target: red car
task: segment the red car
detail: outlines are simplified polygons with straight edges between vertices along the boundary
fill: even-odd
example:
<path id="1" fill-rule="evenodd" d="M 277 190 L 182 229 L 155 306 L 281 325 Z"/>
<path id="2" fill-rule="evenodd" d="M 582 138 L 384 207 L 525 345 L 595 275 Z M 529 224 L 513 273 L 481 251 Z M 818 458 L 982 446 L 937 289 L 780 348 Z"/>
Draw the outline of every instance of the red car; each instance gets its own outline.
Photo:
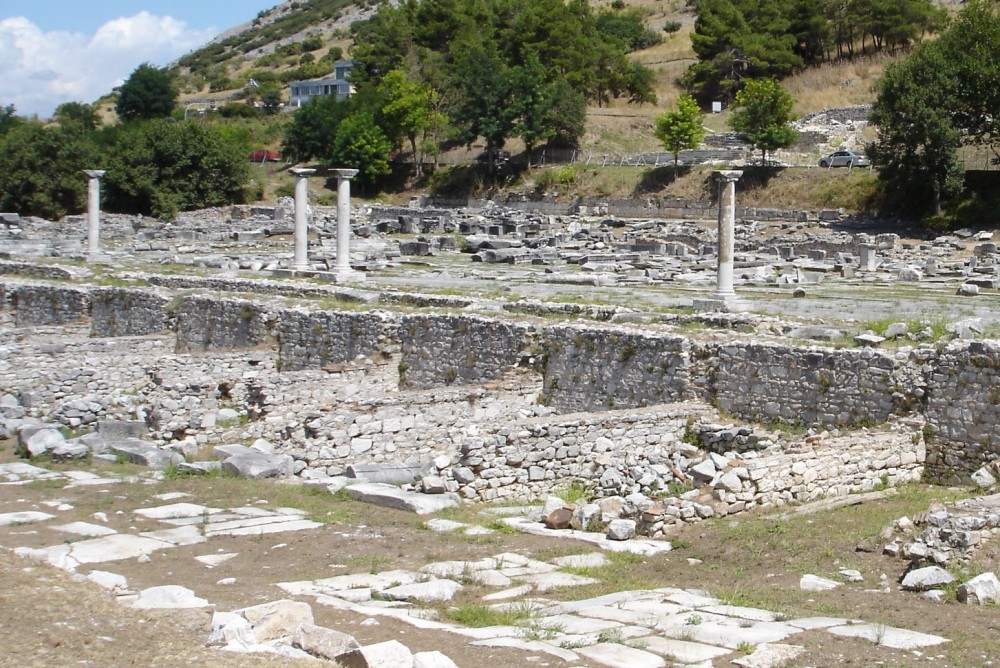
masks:
<path id="1" fill-rule="evenodd" d="M 282 159 L 280 155 L 276 152 L 263 149 L 259 149 L 250 153 L 248 157 L 251 162 L 259 163 L 272 162 L 280 162 Z"/>

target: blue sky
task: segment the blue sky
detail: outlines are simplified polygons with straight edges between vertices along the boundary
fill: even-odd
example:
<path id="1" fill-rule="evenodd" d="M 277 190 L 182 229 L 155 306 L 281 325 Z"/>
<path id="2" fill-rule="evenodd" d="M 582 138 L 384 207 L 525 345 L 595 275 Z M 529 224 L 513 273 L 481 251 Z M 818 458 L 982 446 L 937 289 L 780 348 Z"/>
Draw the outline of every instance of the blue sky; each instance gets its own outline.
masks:
<path id="1" fill-rule="evenodd" d="M 19 115 L 48 117 L 59 103 L 70 101 L 92 102 L 122 82 L 140 63 L 147 62 L 162 66 L 206 42 L 220 32 L 252 19 L 261 11 L 280 4 L 281 0 L 1 0 L 0 5 L 0 106 L 14 104 Z"/>

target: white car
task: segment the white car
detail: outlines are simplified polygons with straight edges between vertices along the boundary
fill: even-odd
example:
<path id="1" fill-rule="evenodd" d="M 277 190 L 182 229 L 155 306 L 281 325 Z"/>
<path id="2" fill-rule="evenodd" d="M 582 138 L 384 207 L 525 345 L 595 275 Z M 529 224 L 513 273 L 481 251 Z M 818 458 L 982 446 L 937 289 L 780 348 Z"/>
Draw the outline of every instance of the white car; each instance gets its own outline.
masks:
<path id="1" fill-rule="evenodd" d="M 843 150 L 835 152 L 820 159 L 818 163 L 820 167 L 826 168 L 831 167 L 866 167 L 871 166 L 871 162 L 865 155 L 852 151 Z"/>

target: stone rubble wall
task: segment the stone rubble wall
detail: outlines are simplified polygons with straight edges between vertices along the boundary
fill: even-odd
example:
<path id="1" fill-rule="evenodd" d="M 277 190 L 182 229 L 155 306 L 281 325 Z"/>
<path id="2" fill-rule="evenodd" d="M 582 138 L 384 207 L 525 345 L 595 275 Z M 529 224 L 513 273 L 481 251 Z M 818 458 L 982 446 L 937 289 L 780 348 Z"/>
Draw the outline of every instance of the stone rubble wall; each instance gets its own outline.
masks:
<path id="1" fill-rule="evenodd" d="M 950 345 L 936 360 L 930 373 L 926 414 L 931 433 L 931 450 L 928 455 L 928 470 L 936 478 L 946 481 L 956 481 L 960 476 L 972 473 L 983 465 L 1000 457 L 1000 341 L 983 341 Z"/>
<path id="2" fill-rule="evenodd" d="M 399 363 L 400 385 L 405 388 L 420 389 L 445 386 L 478 384 L 499 379 L 509 369 L 516 366 L 522 358 L 522 352 L 530 346 L 529 339 L 534 336 L 534 328 L 513 322 L 470 316 L 439 315 L 410 315 L 403 318 L 400 326 L 401 354 Z"/>
<path id="3" fill-rule="evenodd" d="M 279 355 L 282 370 L 294 370 L 322 367 L 326 365 L 350 361 L 360 356 L 371 358 L 382 356 L 390 357 L 397 347 L 394 342 L 399 340 L 399 317 L 385 312 L 377 311 L 362 312 L 308 311 L 301 309 L 287 309 L 281 311 L 278 325 Z"/>
<path id="4" fill-rule="evenodd" d="M 671 403 L 687 398 L 689 386 L 688 340 L 680 336 L 612 329 L 601 329 L 591 326 L 550 327 L 545 329 L 543 347 L 545 354 L 544 383 L 546 403 L 562 412 L 638 407 Z"/>
<path id="5" fill-rule="evenodd" d="M 91 293 L 91 337 L 123 337 L 153 334 L 167 330 L 170 325 L 170 318 L 167 312 L 169 297 L 153 292 L 119 288 L 96 288 Z"/>
<path id="6" fill-rule="evenodd" d="M 77 277 L 78 273 L 71 268 L 49 265 L 7 261 L 0 261 L 0 275 L 8 274 L 43 280 L 71 280 Z"/>
<path id="7" fill-rule="evenodd" d="M 692 407 L 675 405 L 605 415 L 577 414 L 531 419 L 492 428 L 467 430 L 461 444 L 461 458 L 451 471 L 453 489 L 466 499 L 489 502 L 518 499 L 541 499 L 553 493 L 553 487 L 567 484 L 572 480 L 596 481 L 605 494 L 639 491 L 639 480 L 658 465 L 665 468 L 644 482 L 648 488 L 654 480 L 673 477 L 668 465 L 675 450 L 691 449 L 682 440 L 688 420 L 694 417 Z"/>
<path id="8" fill-rule="evenodd" d="M 3 340 L 0 350 L 0 392 L 17 398 L 19 407 L 26 416 L 51 418 L 69 427 L 77 427 L 107 417 L 135 419 L 142 402 L 140 393 L 150 382 L 148 370 L 151 361 L 170 352 L 172 341 L 163 336 L 158 339 L 144 338 L 87 339 L 88 331 L 83 324 L 54 328 L 36 327 L 29 341 Z M 86 405 L 86 410 L 78 413 L 79 405 Z M 9 417 L 9 407 L 2 411 Z"/>
<path id="9" fill-rule="evenodd" d="M 421 390 L 494 383 L 515 367 L 535 368 L 545 408 L 561 412 L 645 406 L 701 397 L 745 421 L 781 421 L 841 427 L 881 424 L 894 415 L 923 414 L 929 422 L 928 475 L 940 480 L 969 474 L 1000 452 L 1000 344 L 993 342 L 956 342 L 943 352 L 927 346 L 896 351 L 810 347 L 733 340 L 693 343 L 684 337 L 603 324 L 532 326 L 500 319 L 448 314 L 397 315 L 372 312 L 313 312 L 224 297 L 190 296 L 164 303 L 155 291 L 127 288 L 91 288 L 2 281 L 16 327 L 32 327 L 33 342 L 48 326 L 89 327 L 96 337 L 130 334 L 119 343 L 94 343 L 117 351 L 94 359 L 83 352 L 83 368 L 97 370 L 99 380 L 69 378 L 81 364 L 78 358 L 59 357 L 68 365 L 18 373 L 10 351 L 19 349 L 11 338 L 6 359 L 12 370 L 0 377 L 3 387 L 15 395 L 22 393 L 48 407 L 84 387 L 107 414 L 134 411 L 130 401 L 114 407 L 98 395 L 109 392 L 118 402 L 122 390 L 140 382 L 143 366 L 152 363 L 138 349 L 127 365 L 113 358 L 131 352 L 130 345 L 160 347 L 132 334 L 176 327 L 176 352 L 261 356 L 254 364 L 288 369 L 373 363 L 397 388 Z M 57 334 L 44 353 L 62 355 Z M 240 407 L 261 404 L 256 398 L 233 398 Z M 87 321 L 93 303 L 95 318 Z M 55 379 L 57 370 L 70 374 Z"/>
<path id="10" fill-rule="evenodd" d="M 270 316 L 267 308 L 253 301 L 199 296 L 189 296 L 181 299 L 177 309 L 177 352 L 202 352 L 219 350 L 250 349 L 265 345 L 269 338 L 267 322 Z"/>
<path id="11" fill-rule="evenodd" d="M 871 349 L 836 349 L 816 347 L 803 348 L 777 344 L 732 342 L 715 346 L 709 362 L 709 389 L 721 409 L 746 420 L 779 421 L 808 425 L 817 424 L 848 427 L 885 422 L 891 414 L 898 412 L 907 399 L 898 388 L 909 386 L 900 370 L 903 365 L 888 353 Z"/>
<path id="12" fill-rule="evenodd" d="M 701 479 L 701 489 L 657 501 L 638 510 L 639 532 L 652 536 L 667 535 L 677 526 L 757 508 L 768 508 L 863 492 L 919 481 L 923 477 L 926 449 L 919 432 L 913 425 L 899 424 L 887 433 L 868 434 L 863 431 L 838 438 L 803 443 L 783 451 L 750 452 L 728 460 L 710 481 Z"/>
<path id="13" fill-rule="evenodd" d="M 87 318 L 90 313 L 90 295 L 89 290 L 48 285 L 20 284 L 11 291 L 10 297 L 12 306 L 15 310 L 15 327 L 24 327 L 67 324 Z"/>

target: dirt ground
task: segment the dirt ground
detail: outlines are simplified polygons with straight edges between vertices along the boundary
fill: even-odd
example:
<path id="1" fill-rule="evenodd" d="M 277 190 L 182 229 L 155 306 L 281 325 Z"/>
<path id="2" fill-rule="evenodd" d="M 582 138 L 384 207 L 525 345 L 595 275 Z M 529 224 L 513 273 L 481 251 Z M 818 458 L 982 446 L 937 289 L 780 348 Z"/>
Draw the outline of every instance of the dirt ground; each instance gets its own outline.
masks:
<path id="1" fill-rule="evenodd" d="M 703 589 L 728 603 L 769 609 L 792 617 L 837 616 L 946 636 L 951 642 L 921 652 L 895 650 L 863 640 L 836 637 L 823 631 L 805 632 L 788 640 L 808 648 L 791 666 L 989 666 L 1000 653 L 1000 610 L 965 606 L 954 601 L 935 603 L 897 588 L 906 563 L 880 555 L 882 530 L 899 517 L 925 511 L 932 498 L 947 501 L 964 495 L 964 491 L 915 485 L 882 500 L 809 515 L 747 515 L 695 524 L 674 535 L 674 551 L 654 557 L 626 561 L 604 572 L 601 585 L 560 589 L 546 595 L 553 600 L 578 599 L 620 590 L 669 586 Z M 504 533 L 473 537 L 428 531 L 418 516 L 370 506 L 294 486 L 224 478 L 208 479 L 178 478 L 153 484 L 133 483 L 67 488 L 50 482 L 0 486 L 0 511 L 52 510 L 41 502 L 58 500 L 74 507 L 59 513 L 59 522 L 92 521 L 94 512 L 104 512 L 112 529 L 132 532 L 164 528 L 160 523 L 133 514 L 134 509 L 164 504 L 153 495 L 178 491 L 194 495 L 180 500 L 222 507 L 247 505 L 298 507 L 326 525 L 313 530 L 248 537 L 213 537 L 206 543 L 153 553 L 150 561 L 125 560 L 94 566 L 126 576 L 133 591 L 164 584 L 182 584 L 216 605 L 216 610 L 229 610 L 287 597 L 274 583 L 398 569 L 415 569 L 431 561 L 481 558 L 509 551 L 544 560 L 593 550 L 578 542 Z M 118 604 L 94 585 L 74 581 L 68 573 L 0 552 L 0 666 L 172 666 L 193 665 L 222 666 L 293 665 L 292 660 L 231 655 L 207 648 L 210 615 L 204 612 L 160 613 L 133 610 Z M 473 647 L 457 635 L 422 630 L 382 617 L 376 625 L 362 625 L 362 616 L 330 609 L 309 600 L 318 624 L 353 634 L 364 644 L 396 638 L 415 651 L 441 650 L 463 668 L 501 663 L 511 666 L 593 666 L 585 660 L 567 664 L 551 656 L 517 650 Z M 57 544 L 66 537 L 40 523 L 0 527 L 0 545 L 42 547 Z M 826 592 L 804 592 L 797 585 L 805 572 L 835 578 L 839 568 L 859 569 L 865 581 Z M 970 574 L 1000 567 L 1000 544 L 986 546 L 966 570 Z M 445 514 L 451 519 L 490 525 L 494 518 L 475 507 Z M 238 556 L 209 570 L 193 556 L 234 551 Z M 452 606 L 476 602 L 487 590 L 468 585 Z M 132 473 L 136 469 L 110 464 L 103 473 Z M 740 654 L 734 653 L 714 665 L 726 665 Z M 0 461 L 12 460 L 8 444 Z M 223 578 L 236 578 L 235 584 L 218 584 Z"/>

